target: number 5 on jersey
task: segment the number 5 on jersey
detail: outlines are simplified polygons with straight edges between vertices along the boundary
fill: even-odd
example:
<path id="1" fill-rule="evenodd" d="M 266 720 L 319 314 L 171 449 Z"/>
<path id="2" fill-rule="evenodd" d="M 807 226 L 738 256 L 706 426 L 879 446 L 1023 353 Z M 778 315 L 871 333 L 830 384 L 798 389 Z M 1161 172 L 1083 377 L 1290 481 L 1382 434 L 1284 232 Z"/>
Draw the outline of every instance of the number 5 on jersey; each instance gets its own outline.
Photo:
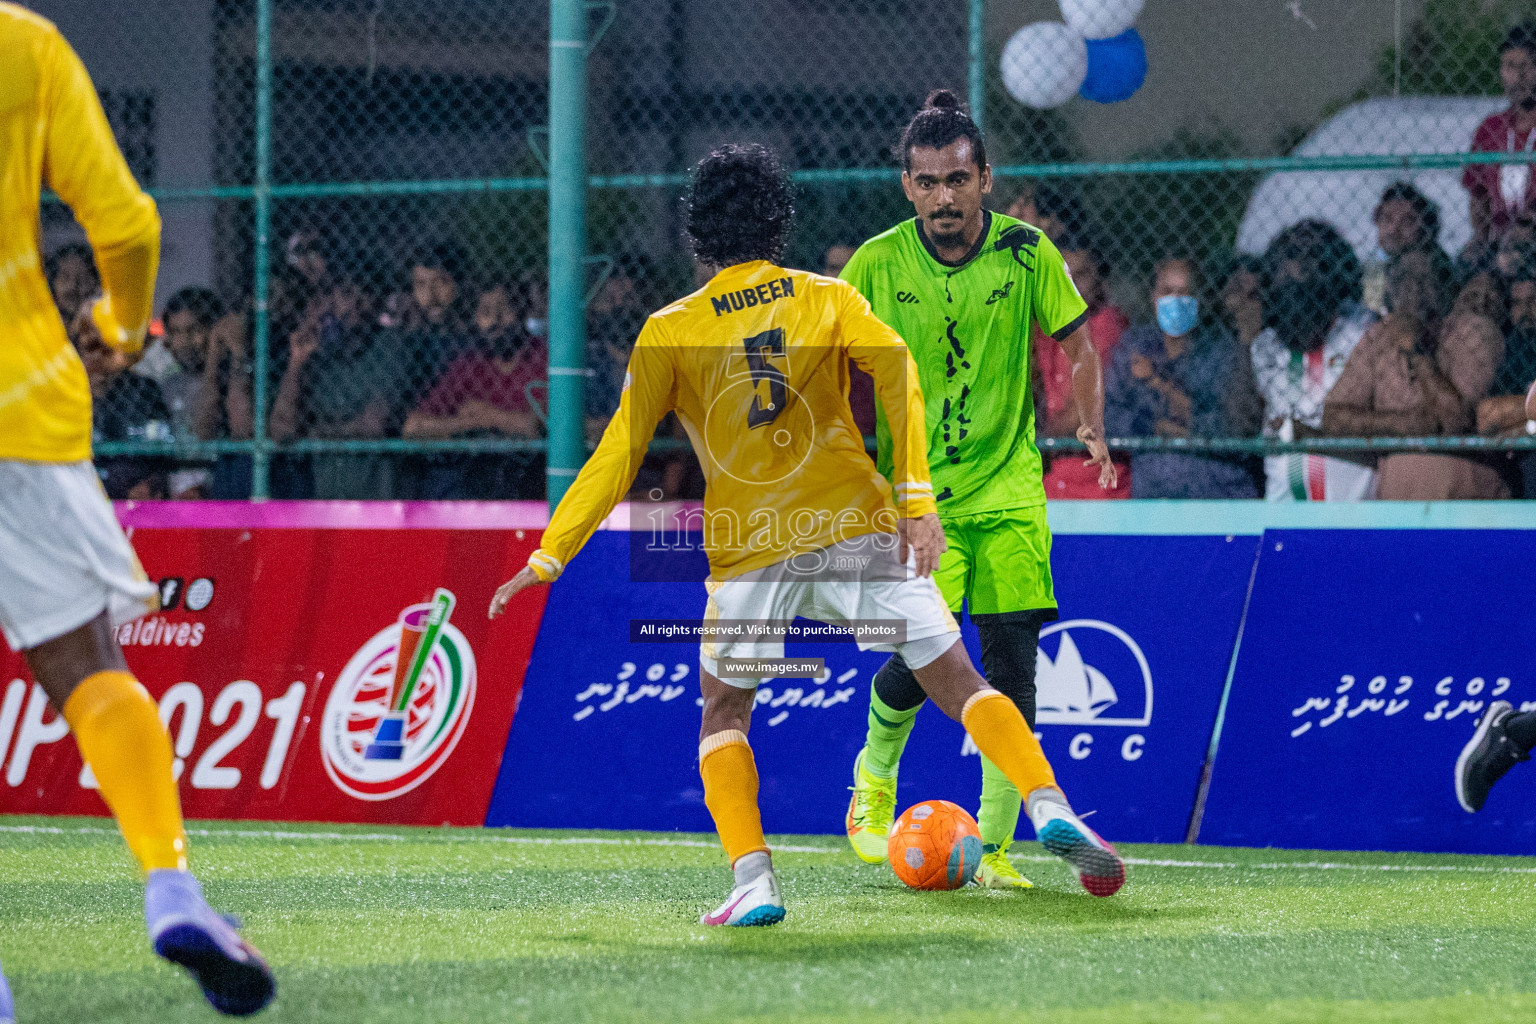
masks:
<path id="1" fill-rule="evenodd" d="M 752 404 L 747 412 L 747 426 L 753 429 L 772 423 L 781 413 L 787 403 L 787 376 L 769 361 L 771 357 L 784 355 L 783 328 L 775 328 L 744 339 L 747 362 L 754 384 Z M 768 385 L 768 401 L 765 408 L 757 384 L 766 381 Z"/>

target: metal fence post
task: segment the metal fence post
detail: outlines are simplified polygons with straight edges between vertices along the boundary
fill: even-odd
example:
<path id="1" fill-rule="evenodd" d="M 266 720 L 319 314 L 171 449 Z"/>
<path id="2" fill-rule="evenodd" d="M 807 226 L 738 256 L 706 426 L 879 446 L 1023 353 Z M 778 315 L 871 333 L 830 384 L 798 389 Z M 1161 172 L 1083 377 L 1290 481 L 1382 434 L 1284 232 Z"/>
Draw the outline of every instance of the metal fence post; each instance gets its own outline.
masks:
<path id="1" fill-rule="evenodd" d="M 272 63 L 271 42 L 272 0 L 256 0 L 255 166 L 253 175 L 254 227 L 253 407 L 252 464 L 252 499 L 265 500 L 270 494 L 269 477 L 271 446 L 267 431 L 269 345 L 268 277 L 270 255 L 271 189 Z"/>
<path id="2" fill-rule="evenodd" d="M 969 104 L 972 117 L 980 130 L 985 131 L 985 35 L 984 26 L 985 0 L 969 0 L 968 61 L 968 84 Z"/>
<path id="3" fill-rule="evenodd" d="M 584 461 L 583 392 L 585 341 L 586 192 L 587 180 L 585 143 L 586 113 L 587 3 L 583 0 L 551 0 L 548 227 L 549 291 L 549 347 L 548 436 L 546 456 L 546 489 L 551 511 L 556 506 Z"/>

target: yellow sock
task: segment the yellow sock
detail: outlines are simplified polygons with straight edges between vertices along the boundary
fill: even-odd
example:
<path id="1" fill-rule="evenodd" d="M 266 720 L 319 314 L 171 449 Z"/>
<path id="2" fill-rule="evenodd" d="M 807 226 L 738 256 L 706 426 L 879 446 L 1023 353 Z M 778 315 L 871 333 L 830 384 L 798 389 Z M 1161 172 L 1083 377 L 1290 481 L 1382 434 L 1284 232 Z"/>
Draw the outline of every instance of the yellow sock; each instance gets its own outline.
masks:
<path id="1" fill-rule="evenodd" d="M 129 848 L 145 873 L 157 869 L 186 869 L 186 841 L 176 785 L 172 772 L 173 756 L 170 740 L 158 716 L 156 705 L 142 685 L 129 672 L 103 671 L 82 680 L 66 702 L 62 713 L 72 730 L 84 760 L 90 764 L 103 797 L 116 818 Z"/>
<path id="2" fill-rule="evenodd" d="M 983 754 L 992 761 L 1025 798 L 1037 789 L 1056 786 L 1054 773 L 1036 738 L 1016 706 L 1008 697 L 996 690 L 984 689 L 972 696 L 965 705 L 961 717 L 962 724 Z"/>
<path id="3" fill-rule="evenodd" d="M 737 729 L 708 735 L 700 744 L 700 771 L 704 785 L 705 801 L 717 828 L 720 839 L 731 863 L 750 853 L 769 850 L 763 834 L 758 801 L 758 776 L 753 755 L 745 734 Z"/>

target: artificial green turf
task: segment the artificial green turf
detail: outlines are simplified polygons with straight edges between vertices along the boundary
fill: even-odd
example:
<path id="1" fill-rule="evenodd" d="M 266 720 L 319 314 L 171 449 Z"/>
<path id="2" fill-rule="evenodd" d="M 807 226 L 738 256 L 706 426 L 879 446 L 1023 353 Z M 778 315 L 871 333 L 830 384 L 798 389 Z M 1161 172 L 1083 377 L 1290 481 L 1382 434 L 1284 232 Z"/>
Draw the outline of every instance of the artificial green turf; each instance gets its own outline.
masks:
<path id="1" fill-rule="evenodd" d="M 776 858 L 790 916 L 775 929 L 705 929 L 696 918 L 724 898 L 730 880 L 711 836 L 203 824 L 193 829 L 194 863 L 215 906 L 241 915 L 279 974 L 279 1002 L 260 1019 L 274 1022 L 705 1021 L 757 1018 L 884 1022 L 1039 1019 L 1064 1024 L 1182 1021 L 1514 1021 L 1536 1017 L 1536 860 L 1130 845 L 1133 861 L 1126 889 L 1109 901 L 1087 897 L 1067 871 L 1030 842 L 1014 848 L 1037 887 L 1027 892 L 916 893 L 902 888 L 886 867 L 862 865 L 837 839 L 787 836 Z M 15 989 L 20 1023 L 214 1021 L 187 979 L 151 957 L 143 932 L 140 890 L 116 833 L 102 820 L 0 818 L 0 954 Z"/>

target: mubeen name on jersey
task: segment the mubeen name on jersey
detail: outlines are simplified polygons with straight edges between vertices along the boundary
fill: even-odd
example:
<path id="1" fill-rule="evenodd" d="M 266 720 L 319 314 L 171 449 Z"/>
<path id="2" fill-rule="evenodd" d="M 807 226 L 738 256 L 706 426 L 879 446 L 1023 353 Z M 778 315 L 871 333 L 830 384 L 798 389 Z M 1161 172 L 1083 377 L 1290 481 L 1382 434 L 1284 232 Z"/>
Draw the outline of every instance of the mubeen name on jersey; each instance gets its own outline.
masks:
<path id="1" fill-rule="evenodd" d="M 717 296 L 711 296 L 710 301 L 717 317 L 747 308 L 768 304 L 781 298 L 794 296 L 794 287 L 792 278 L 788 276 L 752 288 L 742 289 Z"/>

